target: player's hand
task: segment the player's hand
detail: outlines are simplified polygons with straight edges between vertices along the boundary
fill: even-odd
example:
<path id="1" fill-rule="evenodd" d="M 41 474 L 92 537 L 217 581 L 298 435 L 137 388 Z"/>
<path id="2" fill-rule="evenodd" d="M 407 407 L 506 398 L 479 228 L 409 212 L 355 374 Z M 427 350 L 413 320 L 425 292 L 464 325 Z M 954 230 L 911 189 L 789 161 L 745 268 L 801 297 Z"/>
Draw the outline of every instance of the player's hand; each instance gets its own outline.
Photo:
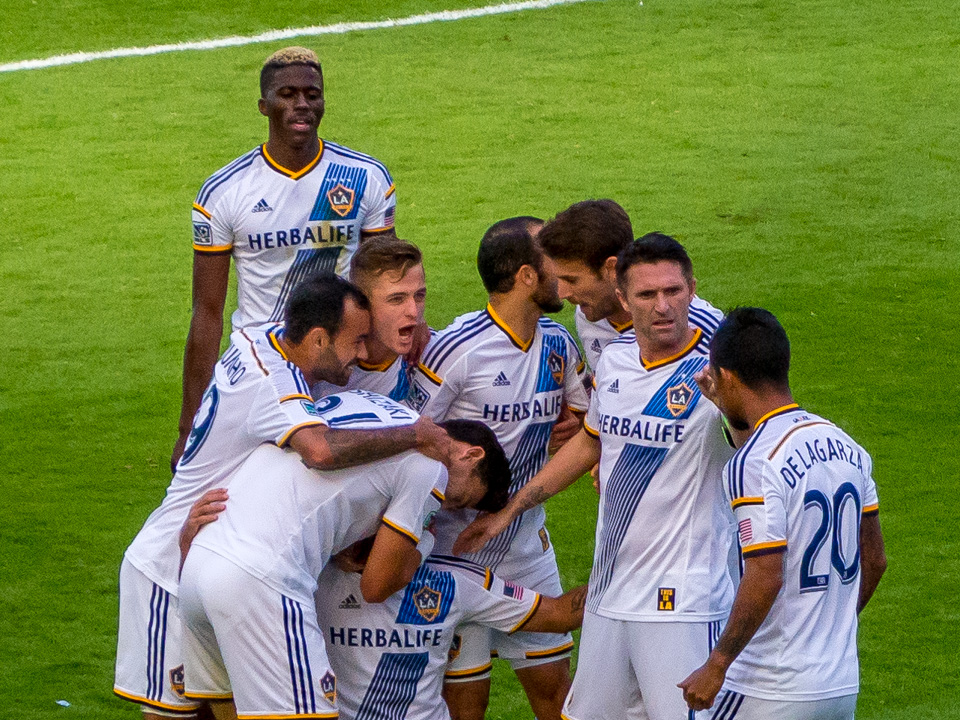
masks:
<path id="1" fill-rule="evenodd" d="M 708 709 L 712 706 L 717 695 L 721 689 L 725 676 L 724 670 L 709 660 L 695 671 L 677 686 L 683 690 L 683 697 L 689 708 L 696 711 Z"/>
<path id="2" fill-rule="evenodd" d="M 564 444 L 578 432 L 581 426 L 579 417 L 574 414 L 564 402 L 560 413 L 552 428 L 548 449 L 548 452 L 552 455 Z"/>
<path id="3" fill-rule="evenodd" d="M 405 356 L 408 367 L 415 368 L 419 362 L 422 355 L 430 339 L 430 328 L 426 322 L 421 322 L 415 328 L 413 334 L 413 344 L 410 351 Z"/>
<path id="4" fill-rule="evenodd" d="M 421 416 L 414 425 L 416 433 L 417 450 L 421 453 L 444 464 L 449 464 L 452 451 L 452 440 L 445 430 L 437 425 L 429 417 Z"/>
<path id="5" fill-rule="evenodd" d="M 207 492 L 197 500 L 191 508 L 187 518 L 181 528 L 179 542 L 181 553 L 180 565 L 181 569 L 193 540 L 203 526 L 215 521 L 219 515 L 226 507 L 225 503 L 228 498 L 227 490 L 219 488 Z"/>
<path id="6" fill-rule="evenodd" d="M 509 520 L 505 520 L 501 513 L 482 513 L 469 525 L 461 532 L 454 544 L 452 552 L 456 555 L 478 552 L 491 540 L 509 527 Z"/>
<path id="7" fill-rule="evenodd" d="M 695 374 L 694 379 L 697 383 L 703 396 L 707 398 L 710 402 L 719 407 L 718 402 L 718 396 L 716 386 L 716 380 L 712 366 L 708 365 Z"/>
<path id="8" fill-rule="evenodd" d="M 592 483 L 595 490 L 598 495 L 600 495 L 599 466 L 599 462 L 591 468 L 590 473 L 592 479 Z"/>
<path id="9" fill-rule="evenodd" d="M 176 441 L 172 453 L 170 464 L 172 474 L 176 474 L 176 466 L 184 451 L 186 442 L 189 436 L 189 432 L 180 435 Z"/>

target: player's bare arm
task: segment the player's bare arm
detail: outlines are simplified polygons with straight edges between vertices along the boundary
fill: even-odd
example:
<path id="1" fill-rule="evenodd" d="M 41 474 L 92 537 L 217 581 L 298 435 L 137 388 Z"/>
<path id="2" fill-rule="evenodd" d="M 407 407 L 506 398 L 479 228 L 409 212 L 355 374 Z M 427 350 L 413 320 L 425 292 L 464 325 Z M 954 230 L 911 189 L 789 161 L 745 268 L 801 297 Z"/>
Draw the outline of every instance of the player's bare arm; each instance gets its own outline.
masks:
<path id="1" fill-rule="evenodd" d="M 695 671 L 677 686 L 683 690 L 684 699 L 692 710 L 703 710 L 711 707 L 717 694 L 720 690 L 728 668 L 733 661 L 747 645 L 767 616 L 779 593 L 783 583 L 783 551 L 759 556 L 744 558 L 744 574 L 737 592 L 725 629 L 705 664 Z"/>
<path id="2" fill-rule="evenodd" d="M 433 459 L 444 462 L 450 458 L 450 439 L 446 432 L 426 417 L 422 417 L 412 425 L 385 429 L 363 430 L 336 430 L 323 426 L 312 426 L 298 430 L 290 439 L 288 444 L 299 453 L 307 466 L 321 470 L 335 470 L 370 462 L 392 456 L 410 450 L 416 450 Z"/>
<path id="3" fill-rule="evenodd" d="M 523 631 L 561 633 L 569 632 L 582 626 L 588 586 L 582 585 L 571 590 L 559 597 L 551 597 L 541 596 L 541 601 L 536 611 L 523 626 Z"/>
<path id="4" fill-rule="evenodd" d="M 206 387 L 209 383 L 218 357 L 223 331 L 223 313 L 227 291 L 230 262 L 230 254 L 207 254 L 194 252 L 192 288 L 192 315 L 184 353 L 183 374 L 183 396 L 178 428 L 178 436 L 171 459 L 171 470 L 174 471 L 179 460 Z"/>
<path id="5" fill-rule="evenodd" d="M 202 527 L 216 520 L 226 507 L 228 496 L 227 489 L 217 488 L 204 493 L 193 505 L 181 529 L 179 538 L 180 554 L 180 569 L 182 567 L 193 540 Z"/>
<path id="6" fill-rule="evenodd" d="M 373 603 L 382 602 L 407 585 L 411 580 L 421 562 L 422 558 L 413 539 L 383 523 L 378 531 L 361 576 L 361 591 L 365 601 Z"/>
<path id="7" fill-rule="evenodd" d="M 572 410 L 568 405 L 564 404 L 560 414 L 555 422 L 551 432 L 550 442 L 548 450 L 550 454 L 554 454 L 582 428 L 583 412 Z"/>
<path id="8" fill-rule="evenodd" d="M 861 520 L 860 535 L 861 569 L 860 587 L 857 608 L 858 613 L 867 605 L 887 567 L 887 563 L 878 512 L 863 515 Z"/>
<path id="9" fill-rule="evenodd" d="M 454 553 L 460 555 L 481 550 L 490 540 L 505 530 L 516 517 L 542 503 L 571 485 L 600 460 L 600 441 L 582 429 L 568 441 L 546 465 L 522 488 L 514 494 L 504 509 L 496 513 L 481 515 L 463 530 L 453 547 Z"/>

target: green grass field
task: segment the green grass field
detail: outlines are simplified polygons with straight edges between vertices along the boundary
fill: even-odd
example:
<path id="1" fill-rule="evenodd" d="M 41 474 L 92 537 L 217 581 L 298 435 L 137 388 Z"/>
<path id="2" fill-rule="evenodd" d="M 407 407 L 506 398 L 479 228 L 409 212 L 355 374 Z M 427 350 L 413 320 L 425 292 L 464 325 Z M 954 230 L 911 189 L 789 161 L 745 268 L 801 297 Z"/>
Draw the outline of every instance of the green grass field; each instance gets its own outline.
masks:
<path id="1" fill-rule="evenodd" d="M 863 620 L 861 720 L 960 718 L 957 503 L 958 361 L 958 171 L 960 160 L 960 84 L 956 70 L 960 13 L 951 1 L 807 0 L 610 0 L 487 18 L 298 40 L 322 54 L 327 84 L 326 136 L 375 155 L 390 167 L 398 184 L 398 233 L 424 247 L 429 281 L 428 320 L 437 327 L 484 302 L 474 265 L 476 243 L 492 221 L 516 214 L 552 215 L 580 198 L 613 197 L 630 211 L 637 234 L 661 229 L 684 241 L 694 259 L 700 294 L 721 307 L 756 303 L 777 312 L 794 342 L 794 390 L 802 405 L 837 421 L 874 455 L 890 568 Z M 186 52 L 0 75 L 0 202 L 3 351 L 0 393 L 0 718 L 135 718 L 137 709 L 112 697 L 117 571 L 123 550 L 164 492 L 179 406 L 181 354 L 189 317 L 190 204 L 204 177 L 266 138 L 266 121 L 256 112 L 257 72 L 264 57 L 288 41 L 205 52 Z M 14 0 L 6 5 L 0 63 L 77 51 L 256 33 L 273 28 L 381 18 L 483 4 L 480 0 L 319 3 L 227 3 Z M 549 512 L 566 585 L 587 580 L 597 500 L 586 482 L 551 502 Z M 516 681 L 498 669 L 490 718 L 531 718 Z"/>

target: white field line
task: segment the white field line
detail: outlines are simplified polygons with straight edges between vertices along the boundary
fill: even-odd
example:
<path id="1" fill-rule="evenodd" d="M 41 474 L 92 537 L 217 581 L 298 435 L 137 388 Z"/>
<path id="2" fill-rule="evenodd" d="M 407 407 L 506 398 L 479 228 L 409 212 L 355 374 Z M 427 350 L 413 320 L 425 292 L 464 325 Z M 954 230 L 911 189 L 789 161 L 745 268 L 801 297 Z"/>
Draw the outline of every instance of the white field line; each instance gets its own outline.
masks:
<path id="1" fill-rule="evenodd" d="M 436 22 L 451 21 L 580 3 L 591 0 L 527 0 L 522 2 L 515 2 L 469 9 L 435 12 L 379 21 L 338 23 L 330 25 L 273 30 L 250 36 L 236 36 L 200 41 L 117 49 L 95 52 L 80 52 L 40 59 L 24 60 L 0 65 L 0 72 L 9 72 L 41 69 L 58 66 L 90 62 L 105 59 L 154 55 L 158 54 L 194 50 L 207 50 L 268 42 L 305 36 L 313 36 L 425 24 Z"/>

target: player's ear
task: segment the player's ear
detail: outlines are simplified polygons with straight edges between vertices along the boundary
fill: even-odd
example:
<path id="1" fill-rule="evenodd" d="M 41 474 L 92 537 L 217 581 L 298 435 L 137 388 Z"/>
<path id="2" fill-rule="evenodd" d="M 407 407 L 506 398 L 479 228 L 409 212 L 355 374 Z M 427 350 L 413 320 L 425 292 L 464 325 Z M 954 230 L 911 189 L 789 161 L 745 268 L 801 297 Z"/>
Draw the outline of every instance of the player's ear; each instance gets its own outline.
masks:
<path id="1" fill-rule="evenodd" d="M 601 267 L 601 274 L 607 282 L 615 282 L 616 278 L 616 272 L 617 256 L 609 256 Z"/>
<path id="2" fill-rule="evenodd" d="M 323 351 L 332 344 L 333 339 L 325 328 L 318 326 L 308 331 L 304 339 L 305 346 L 309 348 L 316 347 Z"/>
<path id="3" fill-rule="evenodd" d="M 537 285 L 539 281 L 539 273 L 531 265 L 525 264 L 517 271 L 516 279 L 528 287 L 533 287 Z"/>
<path id="4" fill-rule="evenodd" d="M 268 115 L 266 106 L 266 102 L 264 98 L 260 98 L 258 101 L 258 107 L 259 111 L 262 115 L 266 116 Z"/>
<path id="5" fill-rule="evenodd" d="M 626 303 L 624 295 L 618 284 L 615 289 L 616 296 L 623 309 L 629 313 L 629 308 Z"/>
<path id="6" fill-rule="evenodd" d="M 472 465 L 477 465 L 485 456 L 485 450 L 479 446 L 466 446 L 463 451 L 461 456 L 464 461 L 468 461 Z"/>

